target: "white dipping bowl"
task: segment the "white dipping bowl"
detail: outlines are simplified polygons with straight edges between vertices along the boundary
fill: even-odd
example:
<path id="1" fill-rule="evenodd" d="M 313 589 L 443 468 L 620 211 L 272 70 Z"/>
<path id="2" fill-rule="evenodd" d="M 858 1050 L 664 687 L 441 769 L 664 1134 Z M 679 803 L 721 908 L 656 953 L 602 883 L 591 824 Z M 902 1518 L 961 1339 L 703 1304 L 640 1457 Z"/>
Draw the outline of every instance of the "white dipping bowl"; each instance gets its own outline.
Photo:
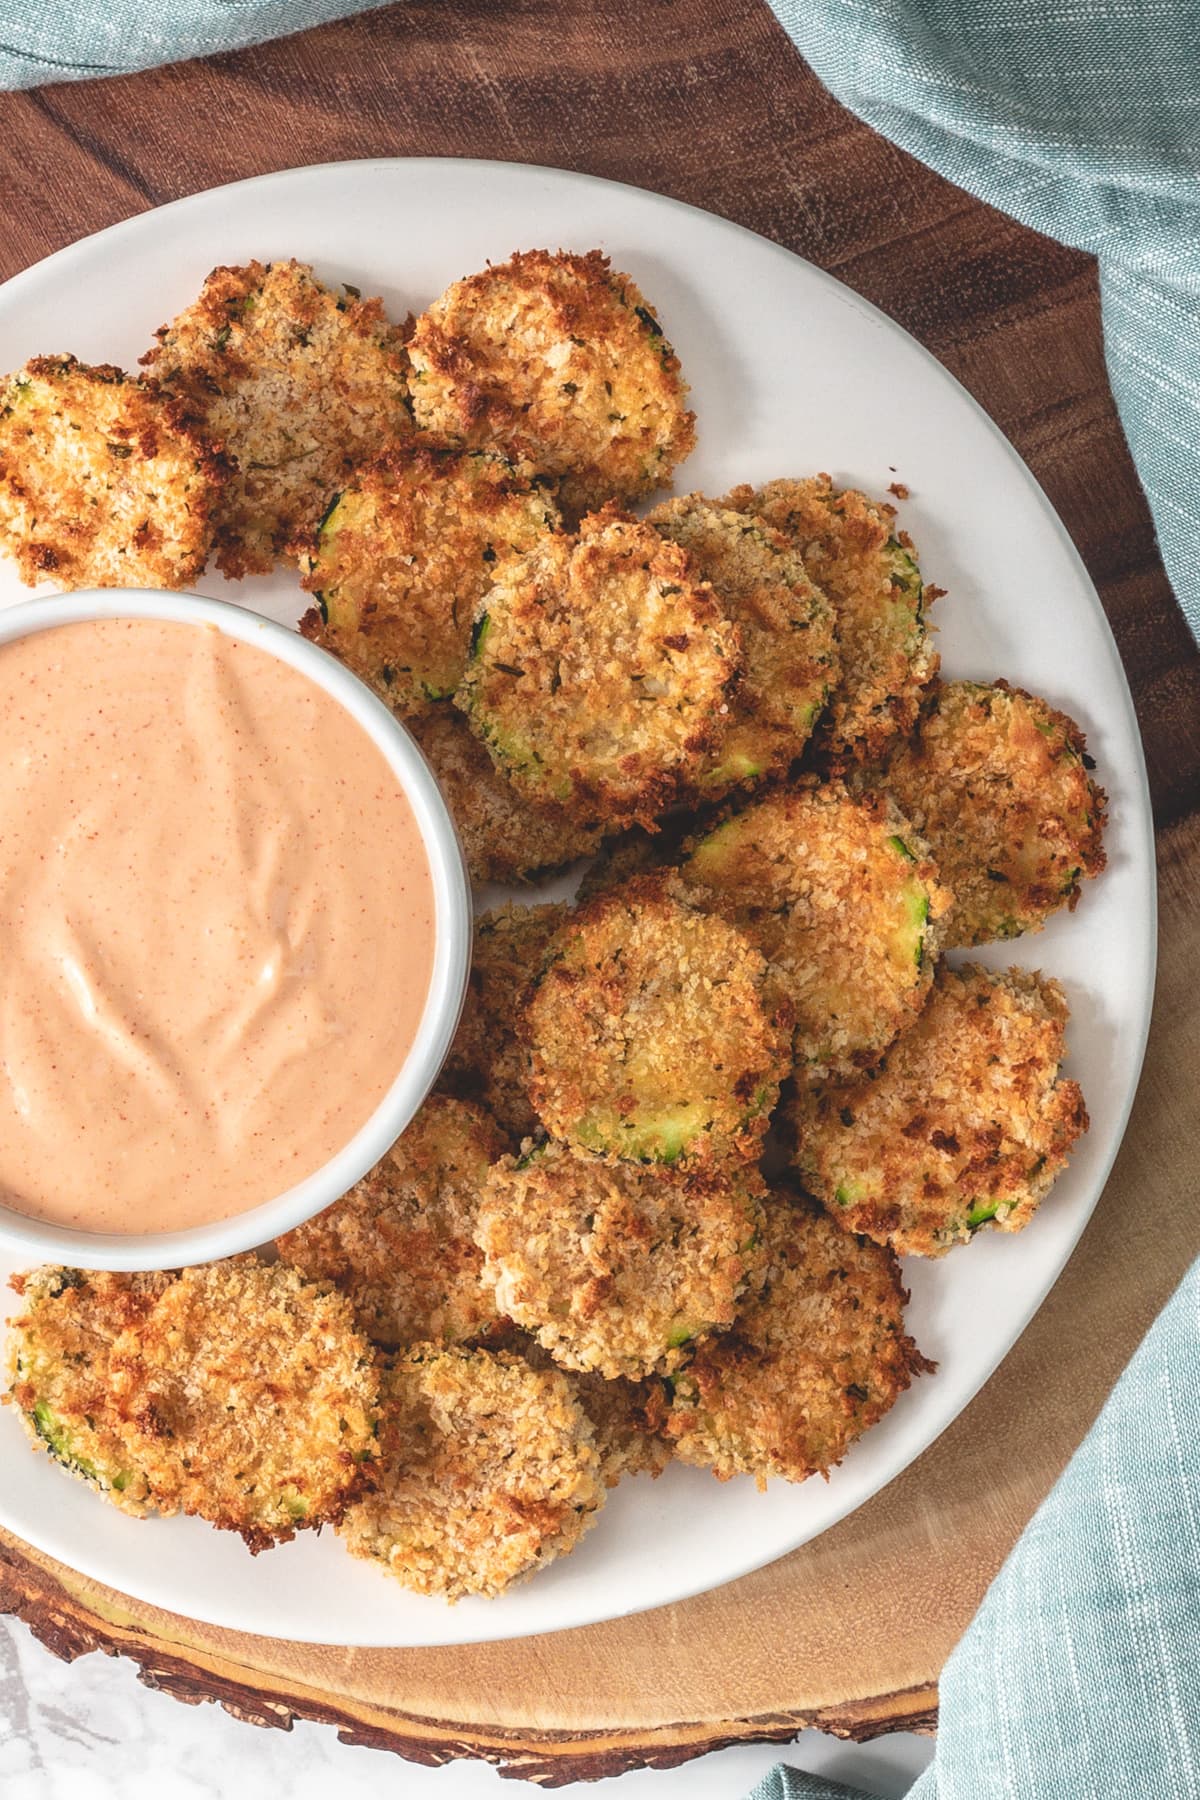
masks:
<path id="1" fill-rule="evenodd" d="M 410 803 L 428 859 L 435 907 L 434 957 L 427 997 L 412 1046 L 381 1102 L 358 1132 L 327 1163 L 283 1193 L 219 1221 L 185 1230 L 150 1233 L 94 1234 L 41 1222 L 0 1203 L 0 1248 L 30 1263 L 51 1262 L 86 1268 L 128 1271 L 175 1268 L 209 1261 L 251 1249 L 303 1223 L 338 1198 L 381 1158 L 412 1120 L 440 1071 L 459 1019 L 469 970 L 472 935 L 470 891 L 464 859 L 446 803 L 415 741 L 388 708 L 340 662 L 290 629 L 229 602 L 161 591 L 108 589 L 40 598 L 0 611 L 0 646 L 50 628 L 101 619 L 133 618 L 209 626 L 272 655 L 300 673 L 342 705 L 380 752 Z"/>

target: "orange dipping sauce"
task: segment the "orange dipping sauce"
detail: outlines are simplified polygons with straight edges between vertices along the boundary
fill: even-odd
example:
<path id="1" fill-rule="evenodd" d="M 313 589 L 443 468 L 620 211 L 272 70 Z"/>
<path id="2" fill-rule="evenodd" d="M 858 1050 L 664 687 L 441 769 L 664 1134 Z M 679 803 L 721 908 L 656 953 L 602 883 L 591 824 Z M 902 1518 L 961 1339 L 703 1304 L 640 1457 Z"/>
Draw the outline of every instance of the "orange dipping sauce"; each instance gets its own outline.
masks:
<path id="1" fill-rule="evenodd" d="M 130 617 L 53 626 L 0 647 L 0 1202 L 31 1217 L 85 1231 L 127 1233 L 179 1230 L 219 1220 L 275 1197 L 325 1164 L 371 1116 L 400 1071 L 417 1033 L 434 961 L 434 894 L 421 830 L 396 776 L 364 730 L 327 692 L 265 651 L 206 626 Z"/>

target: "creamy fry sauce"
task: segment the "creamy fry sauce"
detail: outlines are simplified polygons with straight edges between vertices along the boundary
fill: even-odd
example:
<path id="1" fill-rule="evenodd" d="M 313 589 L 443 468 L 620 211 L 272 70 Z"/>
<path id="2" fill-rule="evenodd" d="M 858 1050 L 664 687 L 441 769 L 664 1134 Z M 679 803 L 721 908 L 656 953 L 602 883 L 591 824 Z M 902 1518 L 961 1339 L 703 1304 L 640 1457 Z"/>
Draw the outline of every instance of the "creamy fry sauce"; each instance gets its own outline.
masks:
<path id="1" fill-rule="evenodd" d="M 0 647 L 0 1201 L 28 1215 L 78 1229 L 124 1233 L 177 1229 L 214 1221 L 274 1197 L 324 1164 L 370 1116 L 399 1071 L 416 1033 L 433 967 L 434 903 L 429 864 L 410 804 L 376 746 L 330 695 L 267 653 L 209 627 L 131 618 L 60 625 Z"/>

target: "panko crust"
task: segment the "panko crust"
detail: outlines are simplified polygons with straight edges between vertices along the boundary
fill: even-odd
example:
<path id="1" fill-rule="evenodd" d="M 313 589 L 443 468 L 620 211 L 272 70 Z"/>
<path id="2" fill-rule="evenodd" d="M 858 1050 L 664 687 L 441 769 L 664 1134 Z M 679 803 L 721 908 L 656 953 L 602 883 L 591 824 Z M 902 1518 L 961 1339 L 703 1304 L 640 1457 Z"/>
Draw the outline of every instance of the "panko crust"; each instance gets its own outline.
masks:
<path id="1" fill-rule="evenodd" d="M 891 802 L 872 796 L 852 797 L 840 783 L 817 785 L 809 780 L 773 790 L 688 846 L 677 875 L 684 895 L 735 923 L 761 951 L 795 1012 L 794 1053 L 797 1079 L 808 1082 L 852 1074 L 877 1063 L 895 1037 L 915 1020 L 928 993 L 940 944 L 940 922 L 951 900 L 922 840 Z"/>
<path id="2" fill-rule="evenodd" d="M 764 1235 L 768 1271 L 762 1289 L 744 1309 L 733 1332 L 701 1342 L 691 1363 L 675 1377 L 666 1431 L 678 1460 L 710 1468 L 721 1481 L 742 1473 L 753 1475 L 761 1489 L 772 1476 L 798 1483 L 815 1474 L 827 1475 L 861 1434 L 885 1415 L 916 1374 L 933 1370 L 904 1329 L 905 1292 L 893 1253 L 842 1229 L 808 1201 L 775 1192 L 767 1203 Z"/>
<path id="3" fill-rule="evenodd" d="M 332 1283 L 351 1301 L 361 1329 L 377 1344 L 403 1348 L 418 1342 L 461 1343 L 481 1340 L 503 1328 L 491 1288 L 480 1281 L 483 1257 L 473 1241 L 478 1202 L 489 1166 L 508 1148 L 503 1134 L 482 1107 L 443 1095 L 432 1095 L 382 1160 L 340 1200 L 276 1242 L 280 1258 L 307 1276 Z"/>
<path id="4" fill-rule="evenodd" d="M 746 668 L 732 703 L 727 727 L 697 781 L 697 796 L 703 800 L 783 772 L 802 754 L 841 667 L 832 605 L 809 577 L 803 558 L 791 541 L 763 521 L 692 494 L 662 502 L 646 520 L 664 537 L 687 550 L 742 634 Z"/>
<path id="5" fill-rule="evenodd" d="M 461 842 L 473 884 L 526 885 L 594 851 L 603 833 L 600 820 L 571 812 L 561 806 L 534 800 L 497 767 L 460 712 L 449 705 L 407 721 L 446 799 Z M 386 701 L 388 694 L 380 683 L 375 688 Z"/>
<path id="6" fill-rule="evenodd" d="M 740 1303 L 761 1277 L 761 1179 L 752 1165 L 712 1165 L 693 1171 L 606 1163 L 553 1140 L 521 1158 L 507 1157 L 491 1169 L 479 1213 L 477 1239 L 485 1254 L 485 1277 L 495 1285 L 497 1304 L 565 1368 L 594 1372 L 608 1380 L 670 1373 L 686 1361 L 695 1340 L 732 1325 Z"/>
<path id="7" fill-rule="evenodd" d="M 614 1488 L 626 1477 L 646 1473 L 656 1480 L 673 1458 L 671 1446 L 663 1434 L 667 1415 L 667 1387 L 662 1379 L 652 1376 L 636 1382 L 620 1376 L 612 1380 L 592 1371 L 561 1370 L 577 1400 L 592 1423 L 601 1460 L 601 1475 L 607 1488 Z M 513 1346 L 534 1369 L 559 1369 L 552 1355 L 533 1338 L 524 1332 L 517 1334 Z"/>
<path id="8" fill-rule="evenodd" d="M 525 1001 L 542 968 L 547 948 L 570 912 L 561 902 L 526 907 L 509 903 L 477 918 L 468 987 L 462 1015 L 439 1081 L 451 1092 L 480 1096 L 515 1144 L 540 1131 L 540 1123 L 529 1096 L 530 1061 L 525 1019 Z"/>
<path id="9" fill-rule="evenodd" d="M 583 818 L 603 817 L 607 830 L 631 823 L 650 825 L 698 773 L 725 726 L 728 693 L 742 666 L 741 636 L 684 550 L 667 542 L 650 526 L 609 508 L 584 520 L 577 536 L 552 536 L 499 571 L 477 614 L 470 661 L 456 701 L 510 780 L 536 799 L 567 806 Z"/>
<path id="10" fill-rule="evenodd" d="M 548 950 L 543 974 L 531 996 L 526 1015 L 531 1058 L 530 1097 L 549 1134 L 598 1155 L 664 1163 L 756 1154 L 787 1069 L 792 1013 L 769 980 L 765 958 L 735 926 L 668 898 L 659 879 L 647 875 L 593 901 L 571 915 Z"/>
<path id="11" fill-rule="evenodd" d="M 15 1326 L 13 1397 L 32 1436 L 125 1511 L 196 1514 L 219 1528 L 239 1532 L 254 1553 L 338 1518 L 363 1481 L 374 1453 L 378 1381 L 370 1350 L 345 1297 L 285 1266 L 234 1259 L 156 1277 L 50 1270 L 24 1280 L 28 1309 Z"/>
<path id="12" fill-rule="evenodd" d="M 207 438 L 230 458 L 235 469 L 223 492 L 218 518 L 217 565 L 229 579 L 270 571 L 292 541 L 315 528 L 332 495 L 354 471 L 411 428 L 406 395 L 402 332 L 388 321 L 379 299 L 364 300 L 349 286 L 336 293 L 319 281 L 309 266 L 290 260 L 213 269 L 196 300 L 156 334 L 159 343 L 142 358 L 151 383 L 177 400 Z"/>
<path id="13" fill-rule="evenodd" d="M 361 676 L 380 689 L 401 717 L 424 711 L 451 697 L 465 669 L 474 611 L 502 565 L 560 525 L 553 502 L 497 454 L 444 447 L 415 436 L 388 451 L 332 498 L 315 532 L 298 550 L 304 589 L 318 598 L 301 622 L 302 633 L 336 654 Z"/>
<path id="14" fill-rule="evenodd" d="M 738 486 L 722 504 L 762 518 L 797 546 L 813 581 L 828 595 L 837 617 L 842 673 L 818 733 L 820 747 L 834 762 L 872 760 L 882 755 L 915 725 L 924 690 L 940 665 L 924 621 L 925 594 L 912 541 L 895 524 L 895 508 L 852 489 L 838 490 L 825 474 L 806 480 L 777 479 L 758 489 Z"/>
<path id="15" fill-rule="evenodd" d="M 113 365 L 88 366 L 69 355 L 34 357 L 0 387 L 0 545 L 14 558 L 21 581 L 32 587 L 47 579 L 62 589 L 121 586 L 184 589 L 201 575 L 213 543 L 216 514 L 228 470 L 173 402 Z"/>
<path id="16" fill-rule="evenodd" d="M 453 1602 L 469 1594 L 492 1596 L 573 1549 L 593 1521 L 606 1493 L 593 1427 L 561 1373 L 534 1370 L 515 1354 L 424 1345 L 409 1349 L 384 1376 L 378 1482 L 350 1511 L 337 1529 L 351 1555 L 380 1563 L 406 1587 Z"/>
<path id="17" fill-rule="evenodd" d="M 1099 875 L 1107 862 L 1101 840 L 1106 819 L 1106 795 L 1090 777 L 1085 738 L 1070 717 L 1004 680 L 989 684 L 960 681 L 935 684 L 915 736 L 897 750 L 881 780 L 929 842 L 955 900 L 943 924 L 946 945 L 968 947 L 1041 929 L 1047 917 L 1063 907 L 1073 911 L 1081 895 L 1080 878 Z"/>
<path id="18" fill-rule="evenodd" d="M 998 976 L 974 964 L 955 969 L 942 965 L 924 1011 L 872 1079 L 797 1094 L 789 1113 L 796 1132 L 796 1162 L 807 1183 L 848 1230 L 862 1232 L 902 1254 L 939 1256 L 987 1224 L 1012 1233 L 1026 1226 L 1067 1161 L 1071 1147 L 1089 1123 L 1079 1084 L 1060 1077 L 1068 1009 L 1061 986 L 1039 973 L 1013 968 Z"/>
<path id="19" fill-rule="evenodd" d="M 455 283 L 414 323 L 408 342 L 413 409 L 419 425 L 476 447 L 492 447 L 520 458 L 557 483 L 564 509 L 576 518 L 614 498 L 629 504 L 669 482 L 673 469 L 695 446 L 695 425 L 677 357 L 631 277 L 614 271 L 599 250 L 582 255 L 533 249 Z"/>

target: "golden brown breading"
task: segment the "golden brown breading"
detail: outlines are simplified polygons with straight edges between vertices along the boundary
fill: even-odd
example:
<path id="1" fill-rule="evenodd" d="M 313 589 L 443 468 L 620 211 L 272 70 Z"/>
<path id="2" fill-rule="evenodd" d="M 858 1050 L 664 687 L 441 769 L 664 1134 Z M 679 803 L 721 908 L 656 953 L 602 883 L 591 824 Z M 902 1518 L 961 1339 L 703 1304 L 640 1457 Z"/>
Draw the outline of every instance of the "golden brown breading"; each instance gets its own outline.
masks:
<path id="1" fill-rule="evenodd" d="M 0 545 L 14 557 L 21 580 L 31 586 L 48 579 L 62 589 L 123 586 L 181 589 L 199 577 L 209 556 L 226 469 L 173 403 L 112 365 L 88 366 L 64 355 L 36 357 L 4 381 L 0 393 Z"/>
<path id="2" fill-rule="evenodd" d="M 929 989 L 940 940 L 940 919 L 949 903 L 924 844 L 890 802 L 852 798 L 840 784 L 799 783 L 755 801 L 690 847 L 678 871 L 684 894 L 736 923 L 763 953 L 796 1012 L 794 1047 L 798 1078 L 810 1081 L 871 1066 L 916 1016 Z"/>
<path id="3" fill-rule="evenodd" d="M 470 661 L 456 701 L 510 778 L 532 797 L 570 806 L 588 820 L 601 811 L 609 830 L 627 822 L 650 825 L 699 769 L 724 726 L 726 695 L 741 666 L 741 638 L 685 552 L 644 524 L 610 509 L 585 519 L 578 535 L 545 538 L 532 552 L 501 569 L 477 616 Z"/>
<path id="4" fill-rule="evenodd" d="M 788 539 L 762 521 L 691 494 L 661 503 L 647 519 L 666 538 L 687 550 L 742 633 L 746 670 L 731 705 L 728 726 L 697 783 L 700 797 L 709 797 L 786 770 L 803 751 L 840 670 L 835 619 L 830 603 L 809 577 L 803 558 Z"/>
<path id="5" fill-rule="evenodd" d="M 955 901 L 942 927 L 948 946 L 969 946 L 1040 929 L 1050 914 L 1064 906 L 1073 911 L 1080 896 L 1080 876 L 1095 877 L 1106 866 L 1101 834 L 1106 820 L 1106 796 L 1089 775 L 1085 739 L 1072 720 L 1040 700 L 1002 681 L 989 685 L 972 682 L 936 683 L 916 735 L 896 752 L 881 781 L 928 840 Z"/>
<path id="6" fill-rule="evenodd" d="M 549 1133 L 592 1153 L 662 1163 L 755 1153 L 787 1070 L 792 1014 L 767 979 L 766 961 L 739 930 L 718 917 L 708 917 L 664 896 L 656 878 L 647 876 L 599 898 L 573 914 L 550 947 L 544 972 L 527 1008 L 527 1026 L 531 1057 L 530 1098 Z"/>
<path id="7" fill-rule="evenodd" d="M 475 1213 L 488 1167 L 507 1148 L 503 1135 L 482 1108 L 458 1099 L 434 1094 L 381 1161 L 338 1202 L 277 1241 L 280 1258 L 308 1276 L 333 1283 L 351 1300 L 361 1328 L 377 1343 L 398 1348 L 420 1342 L 460 1343 L 485 1338 L 501 1326 L 491 1288 L 481 1283 L 482 1255 L 474 1243 Z"/>
<path id="8" fill-rule="evenodd" d="M 1000 976 L 969 964 L 957 970 L 942 966 L 923 1014 L 892 1049 L 882 1070 L 868 1080 L 797 1094 L 790 1113 L 797 1134 L 796 1162 L 807 1182 L 845 1227 L 890 1244 L 900 1253 L 938 1256 L 988 1223 L 1015 1232 L 1029 1223 L 1089 1120 L 1077 1083 L 1059 1078 L 1069 1008 L 1057 982 L 1015 967 Z"/>
<path id="9" fill-rule="evenodd" d="M 669 1373 L 685 1362 L 694 1339 L 731 1326 L 741 1299 L 760 1277 L 761 1179 L 751 1165 L 724 1164 L 688 1171 L 606 1163 L 552 1140 L 523 1158 L 504 1158 L 489 1174 L 478 1216 L 477 1239 L 485 1253 L 485 1279 L 495 1283 L 497 1304 L 566 1368 L 595 1371 L 607 1379 Z"/>
<path id="10" fill-rule="evenodd" d="M 26 1301 L 25 1310 L 12 1324 L 7 1350 L 9 1394 L 32 1441 L 68 1471 L 89 1484 L 120 1509 L 141 1517 L 154 1508 L 167 1513 L 179 1510 L 174 1494 L 157 1494 L 147 1471 L 135 1461 L 124 1425 L 124 1413 L 116 1397 L 127 1378 L 114 1365 L 114 1346 L 140 1327 L 170 1278 L 164 1274 L 116 1275 L 48 1266 L 12 1278 L 11 1286 Z"/>
<path id="11" fill-rule="evenodd" d="M 425 1346 L 411 1349 L 384 1375 L 378 1486 L 349 1510 L 338 1530 L 352 1555 L 382 1563 L 405 1587 L 454 1601 L 468 1594 L 493 1595 L 574 1548 L 606 1496 L 592 1425 L 560 1373 L 534 1370 L 514 1354 Z"/>
<path id="12" fill-rule="evenodd" d="M 655 1480 L 672 1460 L 672 1449 L 663 1434 L 667 1412 L 667 1388 L 663 1380 L 655 1376 L 634 1382 L 621 1376 L 611 1380 L 593 1371 L 562 1370 L 574 1395 L 592 1423 L 601 1460 L 601 1472 L 606 1488 L 614 1488 L 626 1477 L 647 1472 Z M 559 1369 L 554 1357 L 526 1332 L 515 1332 L 512 1347 L 535 1369 Z"/>
<path id="13" fill-rule="evenodd" d="M 924 688 L 937 672 L 939 660 L 928 637 L 923 615 L 923 587 L 914 549 L 904 533 L 896 533 L 895 508 L 852 489 L 836 490 L 827 475 L 808 480 L 775 480 L 756 490 L 745 486 L 735 489 L 722 504 L 762 518 L 798 546 L 813 581 L 828 594 L 837 615 L 842 674 L 819 733 L 822 748 L 836 759 L 876 759 L 914 727 Z"/>
<path id="14" fill-rule="evenodd" d="M 338 655 L 361 676 L 384 691 L 393 709 L 402 716 L 424 711 L 452 694 L 463 674 L 475 608 L 506 559 L 527 550 L 560 523 L 556 507 L 502 458 L 489 452 L 452 450 L 415 437 L 386 453 L 335 495 L 311 540 L 300 548 L 302 586 L 319 600 L 301 622 L 302 633 Z"/>
<path id="15" fill-rule="evenodd" d="M 602 829 L 598 821 L 573 815 L 560 806 L 535 802 L 496 766 L 459 711 L 444 705 L 432 713 L 407 721 L 441 788 L 454 821 L 473 883 L 526 884 L 593 851 L 599 841 Z M 378 684 L 376 690 L 386 699 L 386 691 Z"/>
<path id="16" fill-rule="evenodd" d="M 669 482 L 674 466 L 695 447 L 694 415 L 685 409 L 686 390 L 676 356 L 631 278 L 613 271 L 599 250 L 583 255 L 530 250 L 454 284 L 414 323 L 408 345 L 413 409 L 419 425 L 478 447 L 494 447 L 527 461 L 537 471 L 556 480 L 564 506 L 575 518 L 613 498 L 630 503 Z"/>
<path id="17" fill-rule="evenodd" d="M 24 1280 L 27 1312 L 15 1325 L 15 1376 L 12 1393 L 32 1438 L 125 1511 L 197 1514 L 220 1528 L 239 1532 L 254 1552 L 339 1517 L 373 1454 L 378 1377 L 346 1298 L 280 1264 L 268 1268 L 247 1259 L 230 1260 L 157 1277 L 46 1270 Z"/>
<path id="18" fill-rule="evenodd" d="M 352 472 L 408 430 L 402 335 L 387 319 L 378 299 L 362 300 L 355 289 L 329 290 L 306 265 L 292 260 L 213 269 L 196 300 L 156 334 L 160 342 L 142 358 L 152 383 L 177 399 L 206 436 L 236 465 L 220 505 L 216 563 L 229 578 L 269 571 L 294 538 L 314 529 L 335 490 Z"/>
<path id="19" fill-rule="evenodd" d="M 451 1092 L 479 1095 L 515 1143 L 538 1131 L 541 1126 L 529 1097 L 529 1053 L 524 1018 L 525 1003 L 529 989 L 540 974 L 547 946 L 569 913 L 565 904 L 522 906 L 509 903 L 477 918 L 470 976 L 462 1017 L 441 1075 L 441 1084 Z"/>
<path id="20" fill-rule="evenodd" d="M 679 1460 L 711 1468 L 720 1480 L 742 1472 L 754 1475 L 761 1489 L 773 1475 L 796 1483 L 839 1463 L 853 1441 L 887 1412 L 915 1375 L 933 1369 L 903 1329 L 904 1292 L 894 1254 L 842 1230 L 810 1203 L 775 1192 L 767 1204 L 764 1237 L 768 1261 L 766 1281 L 729 1334 L 702 1341 L 689 1365 L 677 1375 L 666 1428 Z"/>

